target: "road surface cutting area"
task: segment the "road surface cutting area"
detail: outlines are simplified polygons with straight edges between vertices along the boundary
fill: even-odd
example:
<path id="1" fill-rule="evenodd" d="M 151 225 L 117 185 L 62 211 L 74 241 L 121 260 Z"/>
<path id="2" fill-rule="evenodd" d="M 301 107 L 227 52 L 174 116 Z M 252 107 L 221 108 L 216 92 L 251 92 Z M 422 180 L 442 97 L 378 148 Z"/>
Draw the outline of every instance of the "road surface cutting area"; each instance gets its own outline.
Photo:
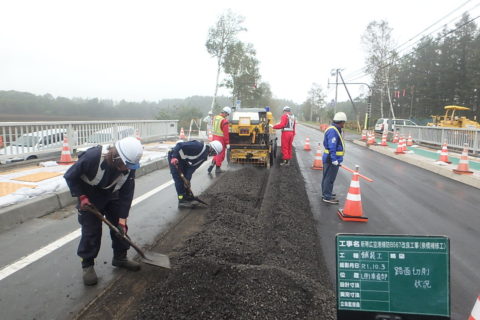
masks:
<path id="1" fill-rule="evenodd" d="M 224 175 L 201 196 L 210 204 L 209 208 L 192 210 L 185 219 L 161 239 L 153 250 L 169 253 L 173 267 L 170 271 L 159 270 L 151 267 L 137 274 L 131 274 L 118 281 L 81 315 L 80 319 L 289 319 L 335 319 L 335 300 L 324 264 L 302 178 L 295 162 L 290 167 L 275 167 L 269 171 L 261 168 L 244 167 Z M 125 306 L 120 309 L 110 307 L 115 299 L 115 305 Z"/>

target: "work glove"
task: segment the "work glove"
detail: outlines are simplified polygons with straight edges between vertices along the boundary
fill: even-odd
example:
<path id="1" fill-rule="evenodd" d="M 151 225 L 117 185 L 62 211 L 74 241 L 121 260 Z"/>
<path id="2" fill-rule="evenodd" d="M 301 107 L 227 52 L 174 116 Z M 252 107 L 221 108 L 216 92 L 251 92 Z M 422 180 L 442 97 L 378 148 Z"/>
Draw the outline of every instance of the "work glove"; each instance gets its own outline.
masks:
<path id="1" fill-rule="evenodd" d="M 122 236 L 126 236 L 128 231 L 128 227 L 126 219 L 119 219 L 118 228 Z"/>
<path id="2" fill-rule="evenodd" d="M 179 161 L 177 158 L 173 158 L 173 156 L 170 161 L 170 162 L 173 166 L 177 166 Z"/>
<path id="3" fill-rule="evenodd" d="M 230 144 L 227 144 L 226 147 L 226 149 L 230 149 Z"/>
<path id="4" fill-rule="evenodd" d="M 341 164 L 337 161 L 339 160 L 336 160 L 332 162 L 333 165 L 338 166 Z"/>
<path id="5" fill-rule="evenodd" d="M 86 195 L 82 195 L 79 197 L 80 203 L 80 208 L 81 210 L 85 210 L 88 208 L 86 207 L 92 206 L 92 205 L 89 199 Z"/>

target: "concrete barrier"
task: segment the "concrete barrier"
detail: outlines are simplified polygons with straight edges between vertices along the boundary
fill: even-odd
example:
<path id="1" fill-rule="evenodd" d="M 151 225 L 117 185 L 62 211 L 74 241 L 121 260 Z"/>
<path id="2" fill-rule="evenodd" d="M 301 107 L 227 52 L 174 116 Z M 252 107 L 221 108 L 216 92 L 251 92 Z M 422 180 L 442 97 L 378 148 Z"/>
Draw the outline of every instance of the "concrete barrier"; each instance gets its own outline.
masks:
<path id="1" fill-rule="evenodd" d="M 41 217 L 73 204 L 77 201 L 77 198 L 72 197 L 69 190 L 63 190 L 58 192 L 47 194 L 27 200 L 23 202 L 9 206 L 0 209 L 0 232 L 10 229 L 16 225 L 32 219 Z M 166 159 L 162 159 L 150 162 L 143 165 L 137 170 L 136 175 L 137 178 L 168 166 L 168 163 Z"/>

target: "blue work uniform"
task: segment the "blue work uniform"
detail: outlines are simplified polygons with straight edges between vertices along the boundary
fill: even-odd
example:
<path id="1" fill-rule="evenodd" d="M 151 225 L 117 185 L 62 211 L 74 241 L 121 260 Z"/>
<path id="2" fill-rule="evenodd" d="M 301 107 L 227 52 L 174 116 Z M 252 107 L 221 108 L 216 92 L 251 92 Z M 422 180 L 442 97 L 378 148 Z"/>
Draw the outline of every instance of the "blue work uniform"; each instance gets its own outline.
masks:
<path id="1" fill-rule="evenodd" d="M 97 146 L 91 148 L 80 154 L 77 162 L 65 173 L 64 177 L 73 197 L 78 197 L 82 195 L 86 195 L 94 206 L 114 225 L 118 226 L 119 218 L 127 219 L 133 198 L 135 183 L 135 170 L 128 170 L 125 172 L 120 172 L 114 167 L 108 165 L 102 154 L 102 146 Z M 81 210 L 80 211 L 78 202 L 77 207 L 79 211 L 78 220 L 82 228 L 82 234 L 77 253 L 82 259 L 82 266 L 87 267 L 94 264 L 94 260 L 97 256 L 101 245 L 102 225 L 102 221 L 90 212 Z M 130 245 L 124 241 L 117 238 L 114 233 L 110 231 L 112 242 L 112 246 L 115 256 L 123 256 L 130 247 Z"/>
<path id="2" fill-rule="evenodd" d="M 174 181 L 175 181 L 175 187 L 180 200 L 186 195 L 184 184 L 176 168 L 169 162 L 173 158 L 179 159 L 178 166 L 186 179 L 190 181 L 195 170 L 199 168 L 203 162 L 207 160 L 209 155 L 210 149 L 204 142 L 193 140 L 194 141 L 183 142 L 179 142 L 168 154 L 169 167 Z"/>
<path id="3" fill-rule="evenodd" d="M 324 199 L 330 200 L 332 197 L 333 186 L 338 172 L 339 166 L 331 163 L 338 160 L 338 164 L 342 164 L 345 150 L 345 146 L 342 135 L 342 128 L 334 123 L 329 127 L 328 127 L 324 134 L 324 142 L 323 140 L 324 152 L 322 157 L 323 165 L 322 194 Z"/>

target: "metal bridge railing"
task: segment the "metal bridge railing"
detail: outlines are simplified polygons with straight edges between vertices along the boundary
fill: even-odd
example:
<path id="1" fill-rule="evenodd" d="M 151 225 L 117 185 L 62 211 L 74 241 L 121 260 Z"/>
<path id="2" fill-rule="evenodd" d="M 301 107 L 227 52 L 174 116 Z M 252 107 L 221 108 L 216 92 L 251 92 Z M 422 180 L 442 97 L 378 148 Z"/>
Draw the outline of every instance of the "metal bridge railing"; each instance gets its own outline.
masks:
<path id="1" fill-rule="evenodd" d="M 64 135 L 67 135 L 71 150 L 78 148 L 99 144 L 111 144 L 118 140 L 128 136 L 139 136 L 146 142 L 178 136 L 177 128 L 178 120 L 115 120 L 113 121 L 72 121 L 50 122 L 0 122 L 0 163 L 32 159 L 36 158 L 41 154 L 49 153 L 59 151 L 62 149 Z"/>
<path id="2" fill-rule="evenodd" d="M 473 129 L 438 127 L 422 126 L 397 126 L 400 134 L 406 135 L 411 134 L 413 139 L 418 142 L 440 146 L 446 141 L 449 147 L 463 149 L 465 142 L 468 146 L 470 151 L 474 154 L 478 154 L 480 146 L 479 142 L 480 136 L 480 130 Z"/>

